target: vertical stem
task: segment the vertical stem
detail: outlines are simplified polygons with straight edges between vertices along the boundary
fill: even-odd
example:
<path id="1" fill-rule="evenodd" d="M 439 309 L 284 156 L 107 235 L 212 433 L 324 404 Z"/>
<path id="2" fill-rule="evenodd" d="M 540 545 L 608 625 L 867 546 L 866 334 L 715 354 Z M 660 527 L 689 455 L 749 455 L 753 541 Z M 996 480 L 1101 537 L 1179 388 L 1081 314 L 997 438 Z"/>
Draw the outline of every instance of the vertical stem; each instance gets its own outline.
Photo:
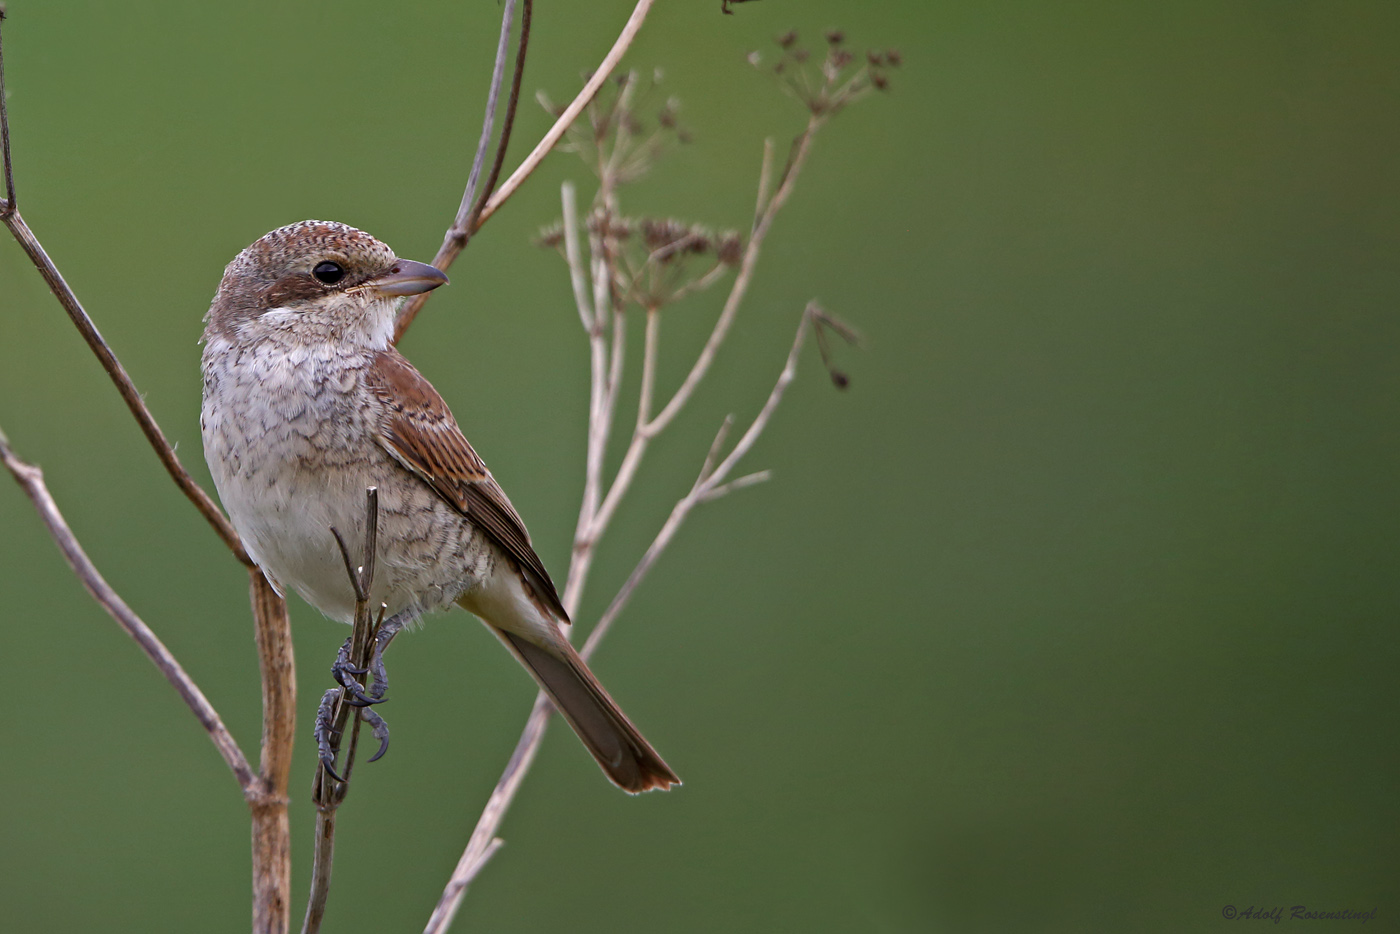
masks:
<path id="1" fill-rule="evenodd" d="M 296 688 L 292 640 L 285 601 L 266 579 L 259 568 L 250 569 L 250 595 L 255 621 L 255 630 L 262 675 L 263 729 L 260 770 L 265 794 L 250 804 L 252 815 L 252 853 L 254 893 L 253 934 L 287 934 L 290 920 L 290 834 L 288 818 L 288 785 L 295 728 Z"/>
<path id="2" fill-rule="evenodd" d="M 636 431 L 643 432 L 650 418 L 655 379 L 656 359 L 658 350 L 659 332 L 659 309 L 647 305 L 642 378 L 639 395 Z"/>

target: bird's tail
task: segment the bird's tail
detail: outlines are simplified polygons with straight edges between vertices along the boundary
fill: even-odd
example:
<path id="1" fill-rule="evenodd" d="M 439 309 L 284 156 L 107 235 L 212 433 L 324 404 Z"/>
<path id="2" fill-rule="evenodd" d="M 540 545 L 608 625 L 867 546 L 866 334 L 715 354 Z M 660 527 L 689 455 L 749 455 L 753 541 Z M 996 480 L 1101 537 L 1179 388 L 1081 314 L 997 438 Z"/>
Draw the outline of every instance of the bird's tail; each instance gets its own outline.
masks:
<path id="1" fill-rule="evenodd" d="M 680 783 L 679 779 L 614 702 L 570 643 L 560 635 L 547 648 L 518 634 L 490 626 L 492 630 L 532 675 L 613 783 L 633 794 L 655 789 L 665 790 Z"/>

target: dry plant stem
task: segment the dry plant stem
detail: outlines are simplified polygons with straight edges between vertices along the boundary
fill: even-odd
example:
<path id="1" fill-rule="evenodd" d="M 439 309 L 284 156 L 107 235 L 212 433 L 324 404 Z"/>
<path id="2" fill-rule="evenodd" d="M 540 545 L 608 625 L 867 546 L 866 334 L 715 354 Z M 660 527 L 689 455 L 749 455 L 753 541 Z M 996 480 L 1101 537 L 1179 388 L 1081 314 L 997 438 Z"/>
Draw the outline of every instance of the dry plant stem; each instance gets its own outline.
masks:
<path id="1" fill-rule="evenodd" d="M 338 782 L 327 773 L 323 764 L 318 764 L 313 784 L 313 799 L 317 807 L 312 879 L 302 930 L 303 934 L 317 934 L 323 920 L 329 893 L 333 866 L 336 811 L 347 795 L 354 764 L 361 719 L 356 708 L 346 702 L 343 687 L 334 714 L 334 729 L 331 739 L 333 754 L 338 753 L 341 737 L 353 713 L 355 723 L 342 771 L 346 781 Z M 378 516 L 378 489 L 370 486 L 366 491 L 365 527 L 366 535 L 358 567 L 354 566 L 344 541 L 336 529 L 331 530 L 340 547 L 352 588 L 356 596 L 355 614 L 351 639 L 350 664 L 360 669 L 367 668 L 376 625 L 369 599 L 374 580 Z"/>
<path id="2" fill-rule="evenodd" d="M 614 44 L 583 88 L 537 145 L 485 204 L 478 219 L 478 226 L 486 221 L 515 192 L 559 141 L 569 127 L 590 102 L 618 64 L 634 40 L 655 0 L 639 0 Z"/>
<path id="3" fill-rule="evenodd" d="M 804 130 L 794 142 L 789 161 L 776 190 L 767 201 L 762 200 L 771 176 L 772 145 L 766 142 L 760 177 L 760 197 L 753 227 L 735 279 L 720 315 L 708 339 L 682 384 L 660 412 L 653 419 L 650 415 L 650 391 L 646 400 L 648 407 L 645 413 L 639 411 L 638 424 L 613 481 L 581 541 L 586 551 L 603 534 L 635 477 L 651 440 L 667 427 L 692 396 L 713 362 L 731 327 L 746 294 L 759 258 L 761 247 L 774 219 L 789 197 L 807 157 L 813 140 L 823 121 L 813 114 Z M 654 360 L 644 360 L 644 374 L 655 367 Z M 646 351 L 654 358 L 655 346 Z M 576 541 L 575 554 L 579 554 L 580 546 Z"/>
<path id="4" fill-rule="evenodd" d="M 502 170 L 518 107 L 532 20 L 533 0 L 525 0 L 522 10 L 521 33 L 518 46 L 510 96 L 504 117 L 500 140 L 487 181 L 480 191 L 468 219 L 462 226 L 465 237 L 469 237 L 478 227 L 480 214 L 490 196 L 494 192 Z"/>
<path id="5" fill-rule="evenodd" d="M 218 507 L 187 473 L 120 362 L 107 344 L 47 253 L 19 213 L 13 180 L 7 108 L 4 103 L 5 95 L 2 46 L 0 46 L 0 147 L 3 151 L 5 198 L 0 200 L 0 217 L 40 273 L 110 377 L 170 476 L 216 531 L 238 560 L 251 567 L 252 563 L 243 548 L 236 532 Z"/>
<path id="6" fill-rule="evenodd" d="M 805 129 L 794 141 L 788 163 L 771 198 L 759 208 L 734 284 L 713 330 L 695 363 L 676 393 L 656 417 L 647 425 L 645 433 L 652 436 L 664 429 L 688 401 L 707 372 L 727 334 L 745 296 L 758 260 L 761 247 L 774 219 L 789 198 L 808 155 L 816 133 L 824 122 L 822 117 L 811 115 Z M 766 182 L 771 147 L 765 145 L 765 165 L 761 172 L 761 183 Z"/>
<path id="7" fill-rule="evenodd" d="M 288 818 L 288 785 L 295 729 L 296 688 L 292 640 L 286 603 L 256 566 L 250 569 L 250 592 L 262 678 L 263 728 L 260 772 L 266 792 L 252 807 L 252 855 L 254 894 L 254 934 L 286 934 L 290 919 L 290 832 Z"/>
<path id="8" fill-rule="evenodd" d="M 741 459 L 749 452 L 767 426 L 795 375 L 798 357 L 809 328 L 824 315 L 815 303 L 810 303 L 804 311 L 784 367 L 763 407 L 730 453 L 715 467 L 714 462 L 729 430 L 731 419 L 725 420 L 689 493 L 679 501 L 650 546 L 591 632 L 580 653 L 586 660 L 591 656 L 635 591 L 696 505 L 713 500 L 732 491 L 768 479 L 769 473 L 765 471 L 725 483 L 728 476 Z"/>
<path id="9" fill-rule="evenodd" d="M 503 12 L 501 29 L 481 134 L 466 187 L 453 223 L 445 233 L 443 242 L 432 263 L 444 271 L 451 266 L 479 225 L 478 218 L 486 197 L 492 193 L 504 161 L 517 109 L 530 32 L 533 0 L 525 0 L 511 89 L 493 164 L 481 196 L 477 197 L 477 186 L 485 155 L 490 145 L 499 98 L 515 4 L 514 0 L 507 0 Z M 399 311 L 395 327 L 394 342 L 400 340 L 428 299 L 428 293 L 422 293 L 406 301 Z"/>
<path id="10" fill-rule="evenodd" d="M 9 215 L 14 209 L 15 198 L 10 147 L 6 96 L 4 82 L 3 49 L 0 46 L 0 150 L 3 161 L 3 177 L 5 189 L 5 197 L 0 199 L 0 214 Z M 4 6 L 0 3 L 0 26 L 7 15 Z"/>
<path id="11" fill-rule="evenodd" d="M 105 581 L 85 553 L 67 524 L 46 486 L 40 469 L 19 459 L 10 447 L 7 438 L 0 431 L 0 458 L 32 502 L 53 539 L 83 586 L 135 642 L 175 689 L 205 730 L 230 769 L 249 802 L 261 799 L 264 791 L 262 782 L 206 697 L 160 640 Z"/>
<path id="12" fill-rule="evenodd" d="M 205 518 L 239 561 L 251 567 L 252 563 L 243 548 L 236 532 L 209 495 L 190 477 L 153 417 L 123 366 L 109 347 L 44 249 L 10 199 L 3 221 L 38 270 L 106 371 L 171 478 Z"/>
<path id="13" fill-rule="evenodd" d="M 650 417 L 652 388 L 644 375 L 654 373 L 659 340 L 655 313 L 648 316 L 648 337 L 643 364 L 644 386 L 632 442 L 607 494 L 600 503 L 603 459 L 620 382 L 621 330 L 625 329 L 620 310 L 615 308 L 613 374 L 609 373 L 607 346 L 602 324 L 605 308 L 613 307 L 615 272 L 604 231 L 590 237 L 593 294 L 589 303 L 578 236 L 574 188 L 566 183 L 562 188 L 565 247 L 576 304 L 591 344 L 591 385 L 585 487 L 563 601 L 571 617 L 576 613 L 597 543 L 630 485 L 651 438 L 664 429 L 687 402 L 707 372 L 736 315 L 753 274 L 761 246 L 773 220 L 790 195 L 822 121 L 814 115 L 794 142 L 788 163 L 771 198 L 764 198 L 771 179 L 772 144 L 766 142 L 760 178 L 760 196 L 753 226 L 736 278 L 717 323 L 685 381 L 658 416 Z M 546 697 L 539 694 L 515 750 L 474 829 L 467 846 L 426 927 L 425 934 L 441 934 L 450 925 L 468 885 L 501 843 L 495 834 L 542 741 L 551 708 Z M 757 475 L 720 492 L 720 484 L 738 458 L 733 454 L 711 471 L 715 451 L 711 452 L 695 488 L 680 502 L 584 647 L 590 656 L 618 614 L 695 505 L 763 478 Z M 765 408 L 735 450 L 741 457 L 762 430 L 788 383 L 813 310 L 809 308 L 803 319 L 783 376 Z M 599 165 L 600 191 L 596 202 L 604 212 L 604 228 L 613 214 L 613 179 L 606 165 Z"/>
<path id="14" fill-rule="evenodd" d="M 785 365 L 764 406 L 729 455 L 714 465 L 733 418 L 726 418 L 689 493 L 676 504 L 665 524 L 587 639 L 580 653 L 586 659 L 591 657 L 628 601 L 696 505 L 769 478 L 766 471 L 725 483 L 727 476 L 762 434 L 796 373 L 796 361 L 811 323 L 825 317 L 813 302 L 804 313 Z M 539 748 L 552 708 L 544 693 L 538 695 L 518 743 L 481 816 L 449 882 L 425 928 L 424 934 L 443 934 L 449 926 L 470 883 L 504 842 L 495 835 Z M 569 573 L 573 585 L 577 557 Z M 577 608 L 565 605 L 573 613 Z"/>
<path id="15" fill-rule="evenodd" d="M 516 191 L 557 144 L 585 107 L 591 102 L 632 44 L 655 0 L 639 0 L 612 47 L 579 93 L 512 174 L 486 201 L 477 212 L 468 236 L 480 228 Z M 399 340 L 426 300 L 427 292 L 406 304 L 400 313 L 395 332 L 395 343 Z M 459 251 L 459 247 L 449 259 L 441 251 L 432 264 L 445 272 Z"/>
<path id="16" fill-rule="evenodd" d="M 97 576 L 64 525 L 49 525 L 52 533 L 66 532 L 69 542 L 59 541 L 65 555 L 98 601 L 122 623 L 182 695 L 234 770 L 251 809 L 255 933 L 285 934 L 289 922 L 290 846 L 286 794 L 295 724 L 295 682 L 290 633 L 285 603 L 254 565 L 226 517 L 186 471 L 150 413 L 132 381 L 18 211 L 13 183 L 7 113 L 0 103 L 0 138 L 5 169 L 6 197 L 0 205 L 0 217 L 28 255 L 107 372 L 172 479 L 198 509 L 239 561 L 249 568 L 251 597 L 263 679 L 264 726 L 259 774 L 249 780 L 249 766 L 202 695 L 160 643 Z M 0 102 L 4 100 L 3 70 L 0 66 Z M 40 480 L 36 470 L 30 479 Z"/>
<path id="17" fill-rule="evenodd" d="M 453 226 L 448 233 L 448 239 L 465 241 L 469 234 L 468 222 L 476 197 L 477 185 L 494 130 L 495 114 L 501 89 L 515 7 L 515 0 L 506 0 L 503 8 L 502 21 L 482 131 L 465 190 Z"/>

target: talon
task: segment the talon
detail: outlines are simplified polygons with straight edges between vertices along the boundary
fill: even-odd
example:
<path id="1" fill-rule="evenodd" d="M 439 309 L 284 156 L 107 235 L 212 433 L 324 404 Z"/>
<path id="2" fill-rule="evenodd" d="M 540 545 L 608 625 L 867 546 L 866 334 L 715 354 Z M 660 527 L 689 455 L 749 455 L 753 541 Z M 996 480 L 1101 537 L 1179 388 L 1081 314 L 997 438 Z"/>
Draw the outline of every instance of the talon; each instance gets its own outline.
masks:
<path id="1" fill-rule="evenodd" d="M 371 709 L 365 708 L 358 713 L 370 726 L 374 737 L 379 740 L 380 746 L 378 750 L 368 761 L 373 762 L 378 760 L 386 753 L 389 746 L 389 732 L 387 724 L 381 716 Z"/>
<path id="2" fill-rule="evenodd" d="M 332 721 L 336 701 L 340 693 L 339 689 L 333 688 L 326 691 L 318 707 L 315 724 L 314 735 L 317 744 L 319 761 L 327 774 L 339 782 L 345 781 L 334 769 L 335 753 L 332 749 L 332 739 L 336 734 Z"/>
<path id="3" fill-rule="evenodd" d="M 367 668 L 371 683 L 367 696 L 363 698 L 367 703 L 376 703 L 382 701 L 387 690 L 387 671 L 384 661 L 384 654 L 395 636 L 405 625 L 404 620 L 397 616 L 381 625 L 375 636 L 374 645 Z"/>
<path id="4" fill-rule="evenodd" d="M 354 706 L 360 707 L 379 702 L 373 693 L 367 693 L 366 687 L 357 680 L 356 675 L 362 676 L 369 673 L 370 669 L 356 667 L 350 661 L 351 640 L 347 639 L 338 652 L 335 662 L 331 665 L 331 672 L 334 680 L 343 687 L 346 693 L 346 702 Z"/>

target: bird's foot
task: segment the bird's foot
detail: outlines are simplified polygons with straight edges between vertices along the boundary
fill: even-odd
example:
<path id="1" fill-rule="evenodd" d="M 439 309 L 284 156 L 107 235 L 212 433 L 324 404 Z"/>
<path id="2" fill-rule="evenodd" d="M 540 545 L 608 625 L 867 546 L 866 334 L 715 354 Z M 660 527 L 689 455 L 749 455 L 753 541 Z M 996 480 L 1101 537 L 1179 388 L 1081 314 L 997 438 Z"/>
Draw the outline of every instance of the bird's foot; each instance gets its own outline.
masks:
<path id="1" fill-rule="evenodd" d="M 384 692 L 382 683 L 374 684 L 368 688 L 358 680 L 357 676 L 364 676 L 372 669 L 355 667 L 351 662 L 350 657 L 352 636 L 341 647 L 331 667 L 332 678 L 345 690 L 346 702 L 354 706 L 364 707 L 382 702 Z"/>
<path id="2" fill-rule="evenodd" d="M 317 745 L 319 759 L 326 774 L 340 782 L 345 781 L 335 770 L 334 766 L 339 736 L 334 725 L 336 702 L 341 693 L 341 689 L 333 688 L 325 692 L 319 706 L 315 721 L 314 734 Z"/>
<path id="3" fill-rule="evenodd" d="M 384 660 L 384 655 L 393 639 L 413 618 L 411 614 L 403 613 L 384 621 L 378 628 L 376 632 L 370 658 L 365 673 L 369 674 L 371 683 L 366 700 L 369 703 L 378 703 L 382 701 L 387 690 L 387 671 Z"/>

